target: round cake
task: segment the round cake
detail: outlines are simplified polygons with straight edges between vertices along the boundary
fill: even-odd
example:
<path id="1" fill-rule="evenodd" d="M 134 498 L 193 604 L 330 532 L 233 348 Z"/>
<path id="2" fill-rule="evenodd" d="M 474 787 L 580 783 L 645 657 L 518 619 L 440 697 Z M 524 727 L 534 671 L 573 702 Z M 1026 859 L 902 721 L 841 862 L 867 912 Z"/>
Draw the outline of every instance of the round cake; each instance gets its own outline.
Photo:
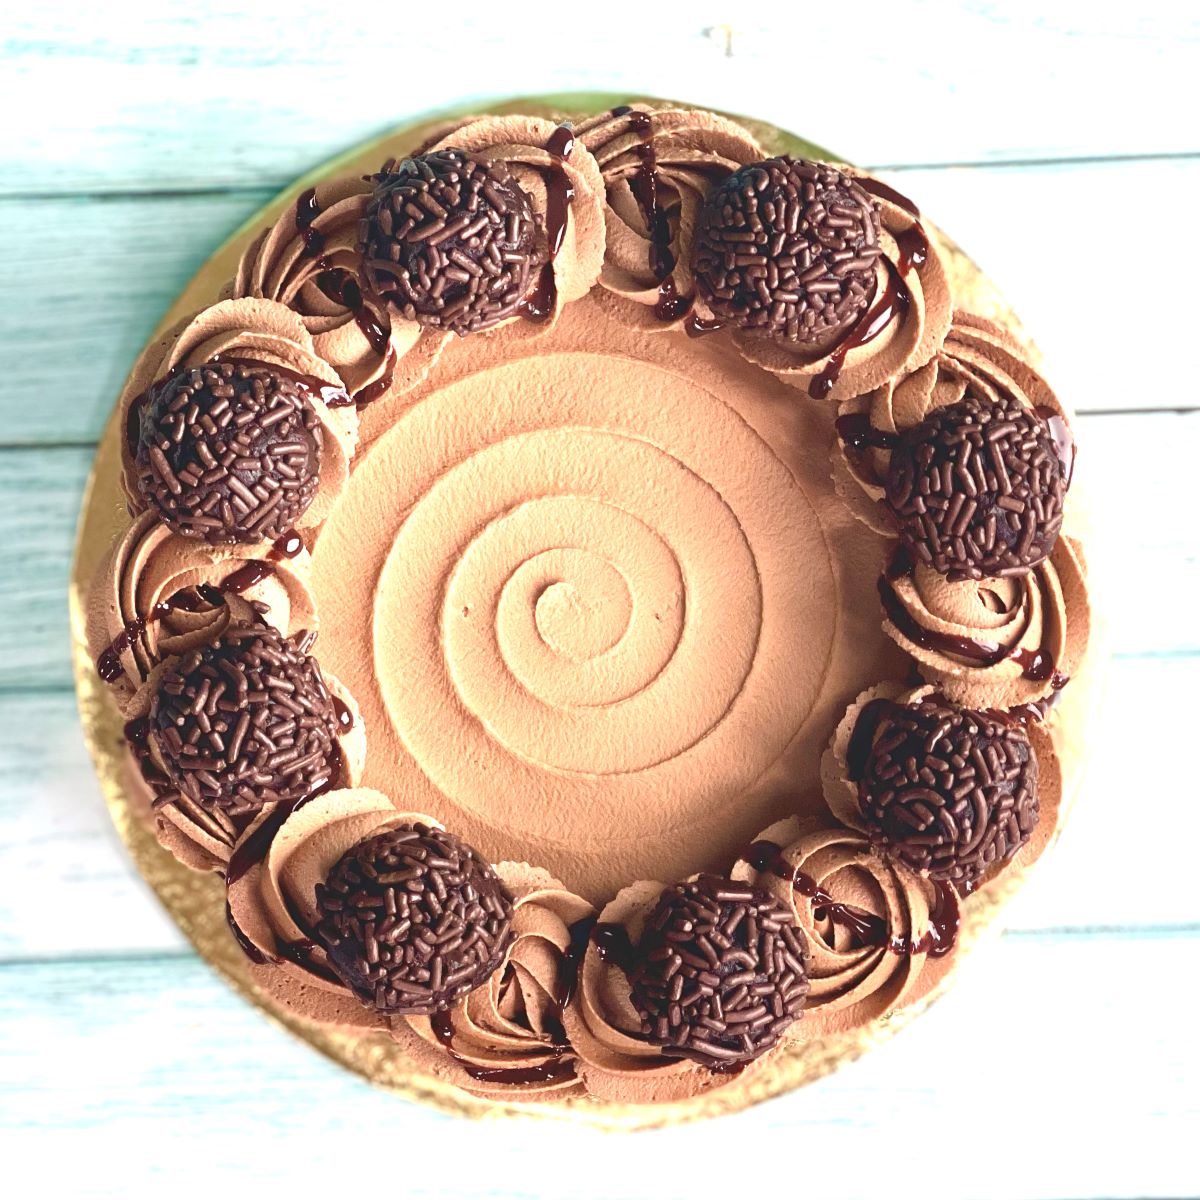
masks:
<path id="1" fill-rule="evenodd" d="M 965 943 L 1056 836 L 1079 773 L 1094 651 L 1070 420 L 1019 331 L 956 287 L 955 255 L 909 199 L 865 173 L 743 122 L 681 105 L 636 103 L 588 113 L 476 115 L 423 128 L 300 187 L 214 261 L 183 313 L 144 350 L 118 402 L 114 458 L 98 460 L 96 488 L 120 484 L 125 504 L 80 609 L 90 679 L 122 724 L 123 793 L 138 828 L 172 857 L 173 881 L 259 1002 L 308 1034 L 387 1061 L 416 1094 L 471 1097 L 473 1106 L 572 1111 L 716 1112 L 813 1076 L 921 1010 L 945 983 Z"/>

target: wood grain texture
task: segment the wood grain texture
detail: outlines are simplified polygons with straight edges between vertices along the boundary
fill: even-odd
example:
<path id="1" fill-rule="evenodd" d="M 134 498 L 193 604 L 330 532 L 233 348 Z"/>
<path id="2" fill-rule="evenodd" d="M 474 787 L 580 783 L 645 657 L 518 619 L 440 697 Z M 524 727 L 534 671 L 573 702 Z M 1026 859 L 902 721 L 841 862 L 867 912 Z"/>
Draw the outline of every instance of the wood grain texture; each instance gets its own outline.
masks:
<path id="1" fill-rule="evenodd" d="M 1200 899 L 1189 864 L 1194 846 L 1200 843 L 1200 808 L 1178 792 L 1176 755 L 1132 752 L 1150 696 L 1155 706 L 1155 745 L 1185 746 L 1193 723 L 1191 699 L 1200 687 L 1200 657 L 1118 659 L 1113 667 L 1094 751 L 1079 800 L 1061 843 L 1007 910 L 1002 924 L 1021 931 L 1200 928 Z M 72 694 L 0 696 L 0 916 L 0 961 L 182 950 L 184 942 L 130 862 L 111 825 L 81 739 Z M 1114 829 L 1129 829 L 1129 808 L 1155 804 L 1169 814 L 1173 837 L 1154 839 L 1134 861 L 1154 864 L 1118 883 L 1111 869 Z"/>
<path id="2" fill-rule="evenodd" d="M 1194 64 L 1200 21 L 1194 8 L 1159 0 L 1137 5 L 1061 0 L 1050 9 L 1031 0 L 949 6 L 929 0 L 902 5 L 873 0 L 855 4 L 854 35 L 848 42 L 846 15 L 838 6 L 803 5 L 760 11 L 710 2 L 642 5 L 634 23 L 608 13 L 578 13 L 534 5 L 522 11 L 519 30 L 481 14 L 443 22 L 387 19 L 370 6 L 340 6 L 335 17 L 321 0 L 294 0 L 287 7 L 135 0 L 84 20 L 72 0 L 18 6 L 7 16 L 0 103 L 6 113 L 32 113 L 35 119 L 5 121 L 0 132 L 1 189 L 11 192 L 173 190 L 230 186 L 282 187 L 318 161 L 450 97 L 463 100 L 588 87 L 698 99 L 713 107 L 742 110 L 837 147 L 862 164 L 922 164 L 1200 152 L 1194 122 Z M 809 66 L 842 74 L 848 82 L 831 92 Z M 583 46 L 589 70 L 579 73 Z"/>
<path id="3" fill-rule="evenodd" d="M 76 197 L 0 201 L 0 218 L 10 232 L 11 250 L 0 263 L 0 289 L 21 299 L 0 309 L 0 349 L 8 367 L 0 379 L 0 442 L 34 445 L 96 440 L 133 359 L 158 321 L 195 270 L 227 235 L 271 197 L 262 190 L 213 195 L 110 197 L 95 203 Z M 1200 408 L 1200 377 L 1180 372 L 1174 356 L 1131 351 L 1097 354 L 1097 342 L 1108 335 L 1093 299 L 1113 294 L 1113 258 L 1099 249 L 1111 242 L 1114 195 L 1179 196 L 1200 194 L 1200 160 L 897 172 L 888 176 L 970 252 L 999 285 L 1035 334 L 1047 357 L 1049 375 L 1065 399 L 1080 411 Z M 1186 239 L 1172 250 L 1173 268 L 1159 277 L 1153 305 L 1166 345 L 1188 337 L 1186 325 L 1194 308 L 1193 281 L 1200 276 L 1200 240 Z"/>
<path id="4" fill-rule="evenodd" d="M 1200 906 L 1191 858 L 1200 839 L 1200 808 L 1177 779 L 1200 683 L 1200 556 L 1192 481 L 1200 450 L 1200 414 L 1083 417 L 1083 469 L 1100 495 L 1100 530 L 1119 563 L 1107 590 L 1116 659 L 1084 795 L 1060 845 L 1005 915 L 1012 932 L 968 961 L 954 991 L 904 1035 L 817 1086 L 721 1123 L 613 1142 L 591 1133 L 512 1124 L 472 1127 L 379 1095 L 268 1025 L 192 958 L 117 843 L 79 738 L 68 671 L 65 590 L 74 520 L 94 441 L 137 349 L 186 279 L 233 227 L 299 174 L 358 140 L 442 104 L 536 90 L 603 88 L 689 97 L 795 129 L 891 176 L 995 277 L 1038 338 L 1063 398 L 1082 411 L 1200 410 L 1196 378 L 1148 343 L 1189 346 L 1200 248 L 1187 233 L 1188 200 L 1200 187 L 1200 138 L 1194 118 L 1200 10 L 1170 0 L 860 4 L 745 10 L 705 0 L 642 6 L 635 21 L 527 4 L 509 21 L 416 22 L 393 11 L 294 0 L 285 9 L 212 0 L 144 0 L 97 8 L 56 0 L 6 13 L 0 43 L 0 209 L 9 247 L 0 266 L 0 447 L 0 492 L 0 1175 L 42 1195 L 245 1194 L 260 1181 L 274 1194 L 341 1196 L 350 1147 L 395 1147 L 404 1196 L 672 1200 L 745 1188 L 748 1155 L 756 1190 L 849 1198 L 1200 1195 L 1196 1157 Z M 1147 208 L 1184 213 L 1184 235 L 1138 255 L 1136 322 L 1123 284 Z"/>
<path id="5" fill-rule="evenodd" d="M 1106 586 L 1108 607 L 1113 616 L 1113 645 L 1118 654 L 1200 653 L 1200 630 L 1193 618 L 1196 596 L 1200 594 L 1200 546 L 1197 542 L 1192 493 L 1193 464 L 1200 459 L 1200 413 L 1090 416 L 1079 418 L 1080 471 L 1099 507 L 1098 525 L 1104 540 L 1121 555 L 1121 568 Z M 0 567 L 5 582 L 0 593 L 0 690 L 71 686 L 66 647 L 66 585 L 79 497 L 90 465 L 91 449 L 78 447 L 0 450 Z M 1109 481 L 1126 477 L 1129 471 L 1137 471 L 1138 496 L 1107 489 Z M 1148 579 L 1157 594 L 1154 619 L 1147 620 L 1144 606 Z"/>
<path id="6" fill-rule="evenodd" d="M 1200 1184 L 1200 1165 L 1179 1150 L 1190 1143 L 1200 1112 L 1194 1081 L 1200 1070 L 1200 1045 L 1193 1014 L 1200 935 L 1194 932 L 1136 940 L 1121 936 L 1006 936 L 967 966 L 953 991 L 907 1032 L 825 1081 L 721 1122 L 716 1142 L 712 1125 L 685 1127 L 619 1140 L 591 1131 L 515 1122 L 471 1126 L 376 1093 L 263 1022 L 193 958 L 13 965 L 0 968 L 0 1048 L 7 1084 L 0 1092 L 0 1128 L 21 1126 L 4 1153 L 11 1178 L 39 1178 L 51 1162 L 59 1194 L 140 1195 L 202 1177 L 205 1194 L 244 1195 L 261 1182 L 280 1195 L 284 1179 L 302 1183 L 298 1195 L 342 1196 L 350 1148 L 370 1147 L 374 1177 L 383 1169 L 378 1148 L 391 1145 L 404 1196 L 414 1200 L 475 1196 L 683 1200 L 735 1191 L 745 1183 L 748 1155 L 762 1187 L 784 1182 L 814 1196 L 909 1198 L 1194 1195 Z M 781 1176 L 769 1157 L 772 1141 L 789 1152 L 790 1169 Z M 1146 989 L 1155 987 L 1154 1020 L 1147 1019 Z M 1028 1004 L 1027 988 L 1038 980 L 1038 1003 Z"/>

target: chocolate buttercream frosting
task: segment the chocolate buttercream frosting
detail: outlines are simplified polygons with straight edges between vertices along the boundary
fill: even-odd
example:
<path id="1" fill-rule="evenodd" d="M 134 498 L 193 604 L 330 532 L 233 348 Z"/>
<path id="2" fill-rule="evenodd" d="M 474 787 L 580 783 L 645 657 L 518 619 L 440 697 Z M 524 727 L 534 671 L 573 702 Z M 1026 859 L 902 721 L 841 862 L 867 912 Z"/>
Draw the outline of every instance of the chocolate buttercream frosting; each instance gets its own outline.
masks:
<path id="1" fill-rule="evenodd" d="M 1088 577 L 1070 491 L 1075 453 L 1067 416 L 1023 347 L 997 325 L 953 308 L 938 237 L 907 198 L 852 167 L 774 156 L 738 121 L 677 106 L 635 105 L 580 119 L 478 116 L 443 124 L 416 146 L 389 139 L 352 176 L 307 187 L 247 246 L 223 296 L 171 327 L 143 353 L 119 402 L 128 518 L 90 587 L 86 632 L 98 675 L 123 716 L 133 806 L 165 848 L 188 866 L 225 875 L 228 923 L 255 987 L 298 1021 L 384 1047 L 420 1075 L 490 1099 L 676 1103 L 733 1085 L 751 1095 L 777 1062 L 822 1054 L 822 1041 L 913 1010 L 936 992 L 955 962 L 959 916 L 1013 885 L 1056 835 L 1071 758 L 1074 693 L 1091 640 Z"/>

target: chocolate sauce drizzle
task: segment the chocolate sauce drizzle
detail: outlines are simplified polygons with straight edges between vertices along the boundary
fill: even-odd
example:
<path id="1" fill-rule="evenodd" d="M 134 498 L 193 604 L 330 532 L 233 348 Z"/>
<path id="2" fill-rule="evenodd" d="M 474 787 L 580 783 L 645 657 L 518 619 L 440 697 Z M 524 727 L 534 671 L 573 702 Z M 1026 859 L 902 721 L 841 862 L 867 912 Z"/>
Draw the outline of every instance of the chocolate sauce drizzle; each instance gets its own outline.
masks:
<path id="1" fill-rule="evenodd" d="M 488 1067 L 472 1062 L 457 1052 L 453 1045 L 454 1031 L 450 1010 L 436 1012 L 430 1019 L 431 1030 L 452 1059 L 459 1064 L 469 1077 L 480 1082 L 520 1085 L 545 1084 L 566 1081 L 573 1078 L 575 1073 L 573 1061 L 562 1059 L 568 1048 L 565 1040 L 547 1044 L 545 1050 L 549 1060 L 526 1067 L 511 1068 L 501 1067 Z"/>
<path id="2" fill-rule="evenodd" d="M 892 582 L 911 573 L 915 568 L 908 550 L 899 549 L 878 581 L 878 592 L 886 615 L 900 633 L 919 647 L 933 652 L 954 655 L 980 667 L 988 668 L 1010 659 L 1021 667 L 1023 677 L 1035 682 L 1056 681 L 1064 677 L 1057 671 L 1052 654 L 1045 648 L 1033 649 L 1019 646 L 1009 649 L 997 642 L 925 628 L 906 610 Z"/>
<path id="3" fill-rule="evenodd" d="M 620 923 L 597 923 L 590 932 L 590 939 L 601 961 L 617 967 L 627 974 L 632 971 L 636 963 L 636 953 L 626 928 Z"/>
<path id="4" fill-rule="evenodd" d="M 348 705 L 338 696 L 331 696 L 339 733 L 345 735 L 354 725 L 354 719 L 352 711 Z"/>
<path id="5" fill-rule="evenodd" d="M 879 336 L 895 320 L 903 321 L 911 305 L 911 296 L 896 265 L 884 258 L 887 280 L 883 292 L 831 352 L 824 367 L 810 382 L 808 390 L 811 399 L 822 400 L 827 398 L 839 378 L 847 356 L 851 351 L 866 345 Z"/>
<path id="6" fill-rule="evenodd" d="M 911 199 L 881 181 L 868 178 L 858 178 L 857 183 L 867 192 L 888 201 L 907 212 L 913 218 L 913 225 L 895 236 L 900 252 L 898 266 L 901 273 L 906 274 L 914 267 L 920 267 L 927 261 L 930 247 L 928 237 L 920 220 L 920 209 Z"/>
<path id="7" fill-rule="evenodd" d="M 243 593 L 274 573 L 275 567 L 266 560 L 250 559 L 218 584 L 201 584 L 194 588 L 182 590 L 169 598 L 158 602 L 144 615 L 130 620 L 96 659 L 96 669 L 102 681 L 113 684 L 124 672 L 120 657 L 144 637 L 150 625 L 176 611 L 199 612 L 219 605 L 222 595 Z"/>
<path id="8" fill-rule="evenodd" d="M 275 942 L 274 953 L 267 953 L 254 943 L 236 921 L 228 897 L 228 889 L 238 882 L 255 866 L 264 861 L 277 834 L 289 817 L 305 805 L 336 785 L 331 778 L 311 792 L 295 800 L 276 804 L 253 831 L 236 844 L 225 871 L 227 895 L 225 913 L 227 925 L 246 957 L 258 965 L 288 961 L 329 982 L 340 986 L 342 982 L 332 968 L 314 956 L 322 948 L 313 938 L 306 936 L 291 942 Z M 289 914 L 299 927 L 304 927 L 289 906 Z"/>
<path id="9" fill-rule="evenodd" d="M 318 272 L 315 281 L 319 290 L 336 304 L 348 310 L 373 351 L 384 360 L 384 369 L 380 378 L 347 398 L 328 403 L 332 408 L 354 404 L 361 407 L 382 396 L 391 387 L 396 363 L 396 355 L 390 339 L 390 321 L 366 301 L 364 284 L 345 268 L 333 266 L 324 257 L 325 237 L 312 226 L 321 211 L 314 187 L 300 194 L 295 211 L 295 225 L 304 245 L 303 256 L 313 259 Z"/>
<path id="10" fill-rule="evenodd" d="M 659 202 L 659 183 L 656 152 L 653 145 L 651 115 L 645 112 L 635 112 L 624 106 L 611 112 L 616 116 L 629 115 L 629 129 L 642 139 L 637 151 L 640 162 L 630 181 L 630 187 L 646 225 L 650 238 L 649 264 L 658 286 L 658 298 L 654 308 L 655 317 L 664 322 L 674 322 L 687 315 L 693 307 L 694 297 L 680 295 L 673 277 L 675 258 L 671 248 L 671 231 L 668 215 Z"/>
<path id="11" fill-rule="evenodd" d="M 439 1042 L 471 1078 L 483 1082 L 515 1084 L 539 1084 L 565 1081 L 574 1076 L 574 1064 L 562 1060 L 570 1045 L 563 1022 L 563 1012 L 577 991 L 581 965 L 596 924 L 595 917 L 588 917 L 569 926 L 569 945 L 560 965 L 559 995 L 555 1003 L 556 1013 L 546 1021 L 552 1040 L 543 1048 L 550 1060 L 524 1068 L 490 1068 L 471 1062 L 456 1052 L 453 1043 L 454 1031 L 450 1011 L 439 1012 L 430 1019 L 432 1029 Z"/>
<path id="12" fill-rule="evenodd" d="M 811 900 L 815 919 L 821 919 L 822 913 L 830 920 L 847 928 L 866 945 L 883 947 L 898 955 L 926 954 L 936 958 L 949 953 L 954 944 L 960 924 L 960 913 L 957 896 L 949 885 L 939 881 L 930 881 L 936 898 L 929 914 L 930 927 L 915 941 L 907 937 L 889 935 L 886 922 L 876 915 L 837 901 L 810 876 L 794 867 L 784 856 L 782 846 L 769 841 L 758 841 L 750 846 L 746 860 L 756 871 L 767 871 L 791 882 L 793 889 Z"/>
<path id="13" fill-rule="evenodd" d="M 557 303 L 557 290 L 553 265 L 562 247 L 574 193 L 570 180 L 560 164 L 570 156 L 574 146 L 573 128 L 568 122 L 558 126 L 547 141 L 546 151 L 559 162 L 552 164 L 546 178 L 547 200 L 545 223 L 548 256 L 538 275 L 534 288 L 520 303 L 517 312 L 526 319 L 537 322 L 545 321 L 552 315 Z"/>

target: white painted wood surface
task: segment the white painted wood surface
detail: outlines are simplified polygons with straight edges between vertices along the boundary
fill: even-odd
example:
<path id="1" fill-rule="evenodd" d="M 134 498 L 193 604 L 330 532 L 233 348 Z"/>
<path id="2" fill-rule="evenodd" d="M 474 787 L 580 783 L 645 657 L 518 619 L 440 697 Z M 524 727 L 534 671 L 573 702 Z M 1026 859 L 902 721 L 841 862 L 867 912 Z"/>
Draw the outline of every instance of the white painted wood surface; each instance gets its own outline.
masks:
<path id="1" fill-rule="evenodd" d="M 420 20 L 391 6 L 246 6 L 214 0 L 166 0 L 89 9 L 67 2 L 23 6 L 0 23 L 0 214 L 9 247 L 0 262 L 0 1159 L 0 1174 L 39 1195 L 243 1194 L 262 1181 L 276 1193 L 333 1195 L 358 1147 L 395 1147 L 396 1179 L 372 1171 L 372 1184 L 410 1196 L 678 1198 L 747 1185 L 769 1193 L 883 1197 L 1195 1195 L 1200 1040 L 1194 1012 L 1200 980 L 1200 893 L 1194 885 L 1200 797 L 1186 774 L 1200 682 L 1200 550 L 1193 464 L 1200 459 L 1200 393 L 1190 361 L 1200 243 L 1190 229 L 1200 178 L 1200 9 L 1176 3 L 893 3 L 793 7 L 788 16 L 703 0 L 605 12 L 523 4 L 501 23 Z M 1081 411 L 1082 468 L 1102 497 L 1102 534 L 1118 564 L 1108 595 L 1116 660 L 1089 781 L 1063 843 L 1011 908 L 1008 934 L 969 962 L 955 990 L 909 1032 L 828 1081 L 712 1127 L 621 1139 L 523 1124 L 468 1127 L 367 1089 L 270 1026 L 197 963 L 122 854 L 80 744 L 69 685 L 64 592 L 75 514 L 93 443 L 132 356 L 193 268 L 277 187 L 358 139 L 443 103 L 573 87 L 673 94 L 772 119 L 891 175 L 997 279 L 1040 340 L 1063 396 Z M 448 1181 L 433 1166 L 448 1159 L 462 1172 Z"/>

